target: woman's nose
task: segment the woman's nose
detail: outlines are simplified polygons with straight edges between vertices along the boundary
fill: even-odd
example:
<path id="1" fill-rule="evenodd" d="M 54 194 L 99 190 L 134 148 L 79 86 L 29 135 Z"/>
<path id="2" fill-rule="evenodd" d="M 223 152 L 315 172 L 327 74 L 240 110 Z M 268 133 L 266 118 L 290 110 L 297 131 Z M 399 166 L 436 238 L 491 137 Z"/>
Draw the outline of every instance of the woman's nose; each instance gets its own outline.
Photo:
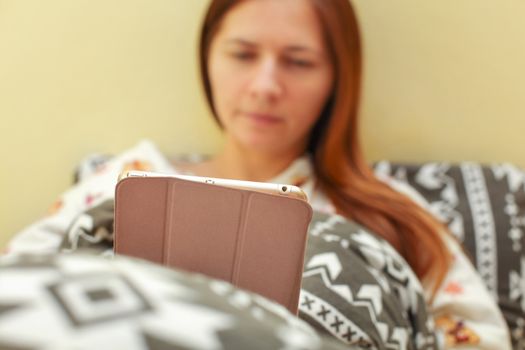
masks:
<path id="1" fill-rule="evenodd" d="M 260 62 L 256 67 L 250 89 L 251 95 L 255 97 L 269 100 L 273 100 L 282 95 L 283 91 L 282 83 L 279 78 L 278 63 L 272 59 L 267 59 Z"/>

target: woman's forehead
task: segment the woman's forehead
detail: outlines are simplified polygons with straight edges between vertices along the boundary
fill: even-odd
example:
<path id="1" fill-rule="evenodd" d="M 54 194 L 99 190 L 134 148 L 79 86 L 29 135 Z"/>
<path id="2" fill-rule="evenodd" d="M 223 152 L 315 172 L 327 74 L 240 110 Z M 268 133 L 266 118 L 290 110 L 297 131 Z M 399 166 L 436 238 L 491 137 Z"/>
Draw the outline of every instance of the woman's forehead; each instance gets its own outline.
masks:
<path id="1" fill-rule="evenodd" d="M 244 44 L 257 46 L 264 45 L 273 45 L 288 48 L 292 47 L 316 50 L 321 50 L 324 46 L 321 24 L 312 6 L 308 0 L 246 0 L 237 5 L 226 14 L 222 21 L 218 35 L 228 43 L 244 45 Z"/>

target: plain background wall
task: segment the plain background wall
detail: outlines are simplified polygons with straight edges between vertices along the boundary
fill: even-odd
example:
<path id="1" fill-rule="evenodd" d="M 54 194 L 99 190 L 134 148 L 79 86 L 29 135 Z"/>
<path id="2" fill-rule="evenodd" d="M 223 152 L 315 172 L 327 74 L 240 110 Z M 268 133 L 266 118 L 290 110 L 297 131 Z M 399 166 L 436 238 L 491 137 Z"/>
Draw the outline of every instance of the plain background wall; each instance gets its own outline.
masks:
<path id="1" fill-rule="evenodd" d="M 167 154 L 186 152 L 213 152 L 220 145 L 220 136 L 209 116 L 198 80 L 196 45 L 199 25 L 208 0 L 0 0 L 0 117 L 1 123 L 0 152 L 0 248 L 16 232 L 45 214 L 48 206 L 71 184 L 73 168 L 83 157 L 92 152 L 115 153 L 130 147 L 142 138 L 151 138 Z M 447 0 L 433 1 L 407 0 L 356 0 L 355 4 L 361 21 L 365 50 L 365 75 L 362 110 L 363 130 L 366 154 L 371 161 L 384 158 L 401 161 L 452 160 L 473 160 L 487 162 L 511 162 L 524 167 L 525 93 L 525 2 L 521 0 Z"/>

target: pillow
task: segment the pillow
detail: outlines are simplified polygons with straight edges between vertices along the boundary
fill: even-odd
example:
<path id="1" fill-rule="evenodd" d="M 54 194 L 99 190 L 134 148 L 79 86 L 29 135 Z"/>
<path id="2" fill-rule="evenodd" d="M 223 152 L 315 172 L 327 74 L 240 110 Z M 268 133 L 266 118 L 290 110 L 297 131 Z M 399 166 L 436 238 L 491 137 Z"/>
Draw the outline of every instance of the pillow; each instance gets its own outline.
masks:
<path id="1" fill-rule="evenodd" d="M 375 165 L 376 172 L 382 175 L 388 175 L 407 183 L 420 193 L 429 203 L 431 212 L 439 219 L 448 225 L 451 231 L 464 245 L 486 285 L 499 305 L 510 328 L 514 347 L 525 350 L 525 172 L 510 164 L 501 164 L 483 165 L 471 162 L 466 162 L 454 165 L 446 163 L 404 164 L 395 164 L 383 161 Z"/>
<path id="2" fill-rule="evenodd" d="M 0 349 L 7 349 L 163 349 L 311 349 L 347 349 L 337 341 L 319 336 L 312 328 L 280 306 L 262 297 L 235 288 L 228 283 L 170 269 L 139 260 L 125 257 L 110 259 L 99 256 L 75 253 L 58 255 L 34 255 L 0 257 Z"/>

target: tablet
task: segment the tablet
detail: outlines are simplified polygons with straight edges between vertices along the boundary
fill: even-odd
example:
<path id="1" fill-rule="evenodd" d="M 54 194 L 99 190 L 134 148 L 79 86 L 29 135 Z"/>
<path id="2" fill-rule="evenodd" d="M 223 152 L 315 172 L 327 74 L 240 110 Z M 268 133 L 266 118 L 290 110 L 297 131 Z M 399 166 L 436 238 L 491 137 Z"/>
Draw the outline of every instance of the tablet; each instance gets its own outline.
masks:
<path id="1" fill-rule="evenodd" d="M 312 216 L 312 209 L 306 200 L 291 196 L 244 188 L 220 185 L 233 180 L 217 179 L 212 183 L 202 178 L 189 179 L 171 175 L 154 174 L 149 176 L 147 172 L 141 176 L 125 176 L 117 183 L 115 197 L 115 234 L 114 253 L 132 256 L 227 281 L 238 287 L 260 294 L 283 305 L 293 313 L 297 313 L 308 227 Z M 269 184 L 257 183 L 263 187 Z"/>

